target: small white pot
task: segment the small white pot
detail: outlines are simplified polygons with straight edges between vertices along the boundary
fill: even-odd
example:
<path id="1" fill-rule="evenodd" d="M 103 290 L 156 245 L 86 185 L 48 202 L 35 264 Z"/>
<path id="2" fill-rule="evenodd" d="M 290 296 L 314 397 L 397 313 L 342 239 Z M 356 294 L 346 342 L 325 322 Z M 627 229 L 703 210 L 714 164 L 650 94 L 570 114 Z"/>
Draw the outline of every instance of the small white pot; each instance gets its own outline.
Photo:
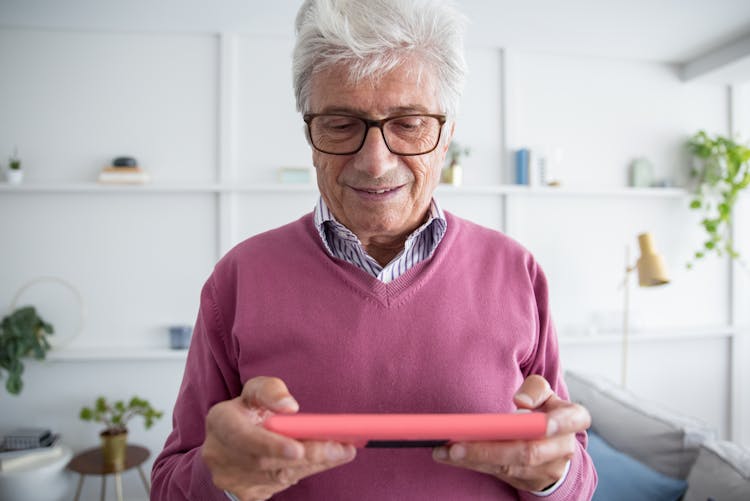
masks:
<path id="1" fill-rule="evenodd" d="M 10 184 L 16 185 L 20 184 L 23 180 L 23 169 L 7 169 L 5 174 L 7 182 Z"/>

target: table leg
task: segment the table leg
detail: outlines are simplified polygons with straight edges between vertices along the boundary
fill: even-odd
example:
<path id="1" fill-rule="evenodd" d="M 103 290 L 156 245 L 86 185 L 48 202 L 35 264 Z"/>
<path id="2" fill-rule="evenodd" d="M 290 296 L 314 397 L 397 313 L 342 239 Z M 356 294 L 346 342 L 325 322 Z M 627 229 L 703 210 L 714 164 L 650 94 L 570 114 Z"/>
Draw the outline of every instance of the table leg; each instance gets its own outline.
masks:
<path id="1" fill-rule="evenodd" d="M 74 501 L 79 501 L 83 483 L 84 479 L 84 475 L 83 474 L 79 474 L 79 481 L 77 485 L 76 493 L 74 499 Z"/>
<path id="2" fill-rule="evenodd" d="M 115 477 L 116 497 L 117 501 L 123 501 L 122 480 L 122 478 L 121 473 L 117 472 L 119 473 L 115 473 Z"/>
<path id="3" fill-rule="evenodd" d="M 105 501 L 106 497 L 106 475 L 102 475 L 102 485 L 100 495 L 100 499 L 101 501 Z"/>
<path id="4" fill-rule="evenodd" d="M 150 486 L 141 466 L 140 465 L 137 467 L 142 481 L 146 490 L 147 494 L 150 494 Z"/>

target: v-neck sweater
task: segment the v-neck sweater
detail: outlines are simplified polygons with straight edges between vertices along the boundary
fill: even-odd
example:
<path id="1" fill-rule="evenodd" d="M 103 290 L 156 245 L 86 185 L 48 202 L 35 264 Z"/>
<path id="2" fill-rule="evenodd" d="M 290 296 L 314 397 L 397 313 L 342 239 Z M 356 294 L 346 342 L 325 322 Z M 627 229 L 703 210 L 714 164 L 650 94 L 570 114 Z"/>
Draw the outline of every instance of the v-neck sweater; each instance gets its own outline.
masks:
<path id="1" fill-rule="evenodd" d="M 212 405 L 239 396 L 244 383 L 255 376 L 274 376 L 283 379 L 304 412 L 343 413 L 489 413 L 514 411 L 513 396 L 527 375 L 541 374 L 561 398 L 569 397 L 561 375 L 557 338 L 549 313 L 547 282 L 541 269 L 527 250 L 505 235 L 446 213 L 448 229 L 435 253 L 392 282 L 384 283 L 353 265 L 328 255 L 314 225 L 311 214 L 280 228 L 246 239 L 219 261 L 201 292 L 201 303 L 180 391 L 173 413 L 174 428 L 153 467 L 153 499 L 227 499 L 214 485 L 199 452 L 205 436 L 205 416 Z M 273 500 L 495 500 L 540 499 L 531 493 L 519 492 L 492 476 L 433 462 L 430 449 L 360 449 L 354 462 L 307 478 L 274 496 Z M 582 432 L 565 481 L 545 500 L 589 500 L 596 484 L 596 473 L 585 450 L 586 436 Z"/>

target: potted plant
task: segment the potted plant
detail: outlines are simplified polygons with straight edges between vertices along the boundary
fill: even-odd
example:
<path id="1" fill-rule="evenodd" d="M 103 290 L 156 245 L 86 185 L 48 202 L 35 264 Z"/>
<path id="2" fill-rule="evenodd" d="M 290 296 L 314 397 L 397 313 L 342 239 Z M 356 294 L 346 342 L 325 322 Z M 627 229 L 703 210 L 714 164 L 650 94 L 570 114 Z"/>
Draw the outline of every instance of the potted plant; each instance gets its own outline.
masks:
<path id="1" fill-rule="evenodd" d="M 0 321 L 0 378 L 3 370 L 8 372 L 5 386 L 8 392 L 15 395 L 19 394 L 23 387 L 22 375 L 24 368 L 22 360 L 25 357 L 32 357 L 36 359 L 44 359 L 51 346 L 46 336 L 54 332 L 53 326 L 42 319 L 37 313 L 33 306 L 26 306 L 17 309 Z"/>
<path id="2" fill-rule="evenodd" d="M 9 158 L 8 169 L 6 173 L 7 179 L 10 184 L 20 184 L 23 179 L 23 172 L 21 168 L 21 161 L 17 154 L 17 150 L 14 149 L 13 155 Z"/>
<path id="3" fill-rule="evenodd" d="M 162 417 L 162 412 L 154 409 L 148 401 L 135 396 L 126 403 L 122 400 L 109 403 L 105 397 L 101 396 L 96 399 L 94 407 L 82 407 L 79 416 L 81 420 L 103 423 L 105 427 L 100 433 L 105 465 L 110 467 L 117 471 L 122 470 L 124 466 L 128 432 L 127 424 L 133 417 L 140 416 L 144 418 L 144 425 L 147 430 L 154 424 L 155 420 Z"/>
<path id="4" fill-rule="evenodd" d="M 441 180 L 444 183 L 451 184 L 458 187 L 462 182 L 462 171 L 461 158 L 470 155 L 470 148 L 461 146 L 457 141 L 452 141 L 449 147 L 446 160 L 446 166 L 443 170 Z"/>
<path id="5" fill-rule="evenodd" d="M 738 258 L 739 254 L 734 247 L 731 234 L 732 212 L 739 195 L 750 183 L 750 148 L 730 138 L 719 135 L 712 137 L 702 130 L 689 139 L 688 147 L 697 160 L 691 173 L 697 181 L 695 192 L 690 204 L 691 209 L 702 211 L 703 217 L 701 224 L 708 236 L 701 249 L 695 252 L 692 260 L 687 265 L 689 269 L 693 266 L 693 261 L 701 259 L 713 251 L 721 257 L 725 253 L 732 259 Z"/>

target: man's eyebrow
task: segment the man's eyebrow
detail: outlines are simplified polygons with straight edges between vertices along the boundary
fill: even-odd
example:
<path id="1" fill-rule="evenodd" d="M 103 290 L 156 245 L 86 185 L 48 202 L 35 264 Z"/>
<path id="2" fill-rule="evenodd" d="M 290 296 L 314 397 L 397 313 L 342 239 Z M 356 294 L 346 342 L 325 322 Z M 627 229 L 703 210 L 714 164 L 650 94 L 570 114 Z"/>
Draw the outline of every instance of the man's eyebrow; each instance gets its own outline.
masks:
<path id="1" fill-rule="evenodd" d="M 369 111 L 361 108 L 342 106 L 329 106 L 324 108 L 318 113 L 327 114 L 343 114 L 361 117 L 370 117 L 373 115 Z M 389 108 L 385 117 L 401 114 L 412 114 L 414 113 L 423 114 L 431 113 L 424 105 L 407 105 Z"/>

